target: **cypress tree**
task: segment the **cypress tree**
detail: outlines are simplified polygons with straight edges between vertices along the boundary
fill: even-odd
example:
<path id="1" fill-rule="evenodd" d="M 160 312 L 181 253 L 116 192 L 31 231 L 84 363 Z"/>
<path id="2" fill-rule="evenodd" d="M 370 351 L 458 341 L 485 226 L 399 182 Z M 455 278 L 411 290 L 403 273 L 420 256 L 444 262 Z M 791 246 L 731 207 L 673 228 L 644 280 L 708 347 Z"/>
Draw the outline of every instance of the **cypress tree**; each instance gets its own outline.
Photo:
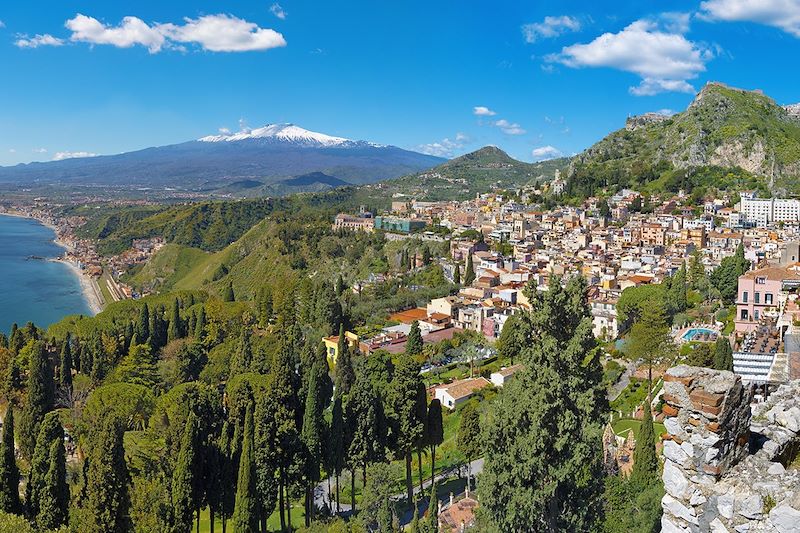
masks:
<path id="1" fill-rule="evenodd" d="M 103 417 L 92 441 L 86 474 L 85 490 L 86 494 L 84 507 L 88 524 L 87 531 L 109 533 L 127 533 L 132 527 L 130 518 L 129 475 L 125 461 L 123 443 L 124 427 L 122 423 L 111 415 Z"/>
<path id="2" fill-rule="evenodd" d="M 206 317 L 205 306 L 201 306 L 197 320 L 194 332 L 194 337 L 198 340 L 202 340 L 204 335 L 206 324 Z"/>
<path id="3" fill-rule="evenodd" d="M 423 430 L 423 420 L 420 419 L 418 406 L 418 384 L 421 380 L 419 364 L 408 354 L 400 357 L 396 365 L 394 376 L 389 393 L 392 423 L 395 437 L 395 451 L 397 456 L 405 459 L 406 473 L 407 502 L 411 505 L 413 501 L 413 486 L 411 472 L 412 451 L 419 440 Z"/>
<path id="4" fill-rule="evenodd" d="M 383 438 L 381 434 L 382 418 L 381 401 L 377 396 L 370 379 L 366 372 L 360 372 L 346 402 L 346 416 L 347 426 L 351 434 L 348 452 L 348 462 L 353 469 L 360 467 L 364 483 L 366 484 L 366 472 L 368 465 L 383 458 L 384 454 Z"/>
<path id="5" fill-rule="evenodd" d="M 337 393 L 333 399 L 332 413 L 327 451 L 328 455 L 327 460 L 328 466 L 333 473 L 335 478 L 335 489 L 336 511 L 338 513 L 340 509 L 339 503 L 340 487 L 339 482 L 341 473 L 344 468 L 347 450 L 349 445 L 347 435 L 346 424 L 342 400 L 342 396 L 337 389 Z"/>
<path id="6" fill-rule="evenodd" d="M 424 529 L 426 533 L 438 533 L 438 518 L 439 502 L 437 494 L 437 486 L 435 480 L 431 485 L 428 509 L 427 522 Z"/>
<path id="7" fill-rule="evenodd" d="M 72 356 L 70 336 L 68 334 L 66 339 L 63 344 L 60 356 L 59 379 L 59 385 L 62 390 L 72 391 Z"/>
<path id="8" fill-rule="evenodd" d="M 423 348 L 423 342 L 418 321 L 416 320 L 412 322 L 410 331 L 406 341 L 405 352 L 407 355 L 414 356 L 421 355 Z"/>
<path id="9" fill-rule="evenodd" d="M 634 464 L 631 476 L 631 481 L 649 484 L 658 481 L 659 475 L 659 462 L 656 453 L 656 448 L 654 428 L 650 405 L 649 395 L 645 402 L 643 419 L 640 427 L 639 434 L 634 452 Z"/>
<path id="10" fill-rule="evenodd" d="M 306 526 L 308 527 L 313 518 L 314 504 L 314 487 L 320 479 L 320 463 L 322 459 L 322 447 L 324 428 L 323 406 L 320 402 L 318 376 L 312 369 L 309 382 L 305 402 L 305 410 L 302 428 L 301 436 L 305 449 L 306 466 L 305 471 L 307 483 L 306 496 Z"/>
<path id="11" fill-rule="evenodd" d="M 461 284 L 461 274 L 460 265 L 456 264 L 455 268 L 454 277 L 454 282 L 456 285 Z"/>
<path id="12" fill-rule="evenodd" d="M 176 533 L 185 533 L 191 531 L 193 520 L 193 512 L 198 506 L 197 495 L 199 467 L 196 448 L 199 430 L 197 416 L 191 411 L 186 421 L 177 462 L 173 476 L 172 487 L 172 496 L 173 512 Z"/>
<path id="13" fill-rule="evenodd" d="M 426 428 L 427 432 L 426 441 L 430 449 L 431 465 L 431 477 L 432 483 L 435 478 L 435 469 L 436 447 L 444 442 L 443 418 L 440 400 L 433 398 L 428 406 L 427 413 L 427 419 Z"/>
<path id="14" fill-rule="evenodd" d="M 733 371 L 733 358 L 732 349 L 729 340 L 721 334 L 717 339 L 714 351 L 714 369 L 721 370 Z"/>
<path id="15" fill-rule="evenodd" d="M 40 512 L 45 481 L 50 465 L 50 453 L 52 444 L 57 441 L 63 442 L 64 433 L 56 412 L 50 412 L 45 416 L 38 433 L 35 449 L 31 462 L 26 496 L 29 516 L 38 517 Z"/>
<path id="16" fill-rule="evenodd" d="M 474 268 L 472 254 L 470 253 L 467 258 L 466 267 L 464 278 L 464 285 L 468 286 L 472 284 L 476 276 Z"/>
<path id="17" fill-rule="evenodd" d="M 47 355 L 41 342 L 37 342 L 32 345 L 29 364 L 28 385 L 28 397 L 21 416 L 19 432 L 19 442 L 21 451 L 24 457 L 32 458 L 40 425 L 46 413 L 53 409 L 53 373 Z"/>
<path id="18" fill-rule="evenodd" d="M 148 340 L 151 334 L 150 329 L 150 314 L 148 304 L 145 302 L 140 310 L 140 314 L 134 331 L 140 342 L 144 342 Z"/>
<path id="19" fill-rule="evenodd" d="M 13 405 L 9 402 L 5 418 L 3 422 L 2 435 L 2 441 L 0 441 L 0 510 L 7 513 L 18 514 L 22 512 L 19 494 L 19 471 L 16 463 L 15 452 L 14 423 L 14 414 Z"/>
<path id="20" fill-rule="evenodd" d="M 229 282 L 225 289 L 223 293 L 223 301 L 226 302 L 234 302 L 235 300 L 235 296 L 231 281 Z"/>
<path id="21" fill-rule="evenodd" d="M 253 357 L 251 339 L 251 332 L 249 327 L 245 326 L 242 329 L 241 335 L 237 349 L 232 358 L 230 365 L 230 376 L 234 376 L 238 374 L 249 372 L 253 362 Z"/>
<path id="22" fill-rule="evenodd" d="M 48 468 L 41 487 L 39 507 L 39 513 L 36 518 L 36 523 L 40 528 L 50 530 L 56 529 L 67 524 L 69 515 L 70 492 L 66 477 L 66 459 L 63 438 L 52 441 L 48 455 Z"/>
<path id="23" fill-rule="evenodd" d="M 456 444 L 458 448 L 465 457 L 468 466 L 467 485 L 470 486 L 472 474 L 471 471 L 471 464 L 481 453 L 481 430 L 479 413 L 475 408 L 473 404 L 467 404 L 462 410 L 460 423 L 458 428 Z"/>
<path id="24" fill-rule="evenodd" d="M 350 351 L 345 334 L 344 325 L 340 325 L 339 334 L 339 339 L 337 351 L 337 355 L 334 372 L 334 381 L 338 394 L 348 394 L 354 383 L 356 378 L 352 363 Z"/>
<path id="25" fill-rule="evenodd" d="M 9 348 L 9 345 L 8 338 L 4 333 L 0 333 L 0 348 Z"/>
<path id="26" fill-rule="evenodd" d="M 233 525 L 235 533 L 258 533 L 259 529 L 258 510 L 258 497 L 256 491 L 256 476 L 254 455 L 254 436 L 252 406 L 248 405 L 246 413 L 239 466 L 233 521 Z"/>
<path id="27" fill-rule="evenodd" d="M 178 299 L 174 299 L 167 334 L 167 343 L 181 338 L 184 336 L 183 331 L 183 324 L 180 315 L 180 311 Z"/>

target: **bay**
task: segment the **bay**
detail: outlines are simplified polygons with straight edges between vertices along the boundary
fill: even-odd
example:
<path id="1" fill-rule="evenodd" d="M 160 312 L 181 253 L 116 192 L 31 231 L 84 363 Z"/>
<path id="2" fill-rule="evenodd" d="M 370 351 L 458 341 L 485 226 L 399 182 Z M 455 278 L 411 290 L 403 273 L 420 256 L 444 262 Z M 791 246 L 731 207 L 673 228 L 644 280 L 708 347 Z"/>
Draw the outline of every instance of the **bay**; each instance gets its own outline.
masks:
<path id="1" fill-rule="evenodd" d="M 15 321 L 20 327 L 30 320 L 43 329 L 70 314 L 90 314 L 90 309 L 83 295 L 78 277 L 67 265 L 49 260 L 61 256 L 65 250 L 54 242 L 55 234 L 53 230 L 32 219 L 0 215 L 0 331 L 7 333 Z"/>

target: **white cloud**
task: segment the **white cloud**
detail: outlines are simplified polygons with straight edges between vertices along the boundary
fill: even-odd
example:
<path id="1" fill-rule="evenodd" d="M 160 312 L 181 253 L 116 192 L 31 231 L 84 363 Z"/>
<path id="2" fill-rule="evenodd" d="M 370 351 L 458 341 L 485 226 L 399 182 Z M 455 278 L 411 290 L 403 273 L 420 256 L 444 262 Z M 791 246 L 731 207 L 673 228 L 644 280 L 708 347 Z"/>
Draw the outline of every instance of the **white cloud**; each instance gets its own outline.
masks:
<path id="1" fill-rule="evenodd" d="M 460 132 L 456 134 L 455 139 L 444 138 L 443 140 L 418 146 L 418 150 L 422 153 L 439 157 L 443 157 L 450 158 L 454 156 L 456 151 L 461 150 L 470 140 L 468 136 Z"/>
<path id="2" fill-rule="evenodd" d="M 708 20 L 753 22 L 778 28 L 800 39 L 800 0 L 709 0 L 701 3 L 701 15 Z"/>
<path id="3" fill-rule="evenodd" d="M 510 122 L 505 119 L 501 119 L 494 122 L 494 126 L 500 128 L 503 133 L 510 135 L 522 135 L 526 133 L 526 130 L 522 128 L 519 124 Z"/>
<path id="4" fill-rule="evenodd" d="M 284 20 L 287 18 L 287 13 L 278 3 L 274 3 L 270 8 L 270 12 L 279 19 Z"/>
<path id="5" fill-rule="evenodd" d="M 477 116 L 495 116 L 496 112 L 484 106 L 475 106 L 473 109 L 473 114 Z"/>
<path id="6" fill-rule="evenodd" d="M 542 161 L 557 158 L 563 155 L 562 151 L 550 145 L 539 147 L 532 149 L 532 154 L 533 158 L 537 161 Z"/>
<path id="7" fill-rule="evenodd" d="M 32 150 L 35 153 L 44 154 L 42 153 L 47 153 L 48 150 L 44 148 L 37 148 Z"/>
<path id="8" fill-rule="evenodd" d="M 522 26 L 523 35 L 527 43 L 533 43 L 542 38 L 552 38 L 568 32 L 575 32 L 581 30 L 581 23 L 577 18 L 569 16 L 546 16 L 542 22 L 526 24 Z"/>
<path id="9" fill-rule="evenodd" d="M 231 131 L 229 128 L 225 127 L 220 127 L 218 130 L 219 133 L 223 135 L 227 135 L 231 133 Z"/>
<path id="10" fill-rule="evenodd" d="M 55 161 L 59 161 L 67 159 L 78 158 L 96 157 L 99 154 L 83 151 L 70 152 L 68 151 L 63 151 L 61 152 L 56 152 L 52 160 Z"/>
<path id="11" fill-rule="evenodd" d="M 1 19 L 0 21 L 0 29 L 5 28 L 6 25 L 5 24 Z"/>
<path id="12" fill-rule="evenodd" d="M 591 67 L 608 67 L 637 74 L 643 79 L 640 85 L 630 89 L 631 93 L 637 95 L 650 95 L 668 91 L 693 92 L 693 88 L 687 80 L 692 79 L 705 70 L 705 64 L 714 57 L 714 52 L 707 47 L 688 40 L 681 33 L 671 32 L 663 26 L 678 23 L 666 21 L 640 20 L 632 23 L 618 33 L 606 33 L 586 44 L 576 44 L 564 47 L 560 53 L 547 56 L 547 61 L 560 63 L 572 68 Z"/>
<path id="13" fill-rule="evenodd" d="M 265 50 L 273 48 L 286 46 L 286 42 L 281 34 L 271 29 L 260 28 L 256 24 L 228 15 L 209 15 L 194 19 L 185 18 L 185 25 L 179 26 L 170 24 L 164 25 L 166 36 L 175 41 L 185 43 L 196 43 L 206 50 L 218 52 L 236 52 Z"/>
<path id="14" fill-rule="evenodd" d="M 180 48 L 180 44 L 196 44 L 208 51 L 223 52 L 236 52 L 262 50 L 285 46 L 286 42 L 281 34 L 271 29 L 260 28 L 256 24 L 225 14 L 201 16 L 197 19 L 185 18 L 183 24 L 149 24 L 136 17 L 129 16 L 124 18 L 118 26 L 107 25 L 92 17 L 79 14 L 66 22 L 66 27 L 72 32 L 71 41 L 110 45 L 122 48 L 127 48 L 139 45 L 147 48 L 150 53 L 156 53 L 165 48 Z"/>
<path id="15" fill-rule="evenodd" d="M 41 46 L 63 46 L 64 41 L 49 34 L 38 34 L 32 37 L 25 35 L 19 36 L 14 45 L 20 48 L 37 48 Z"/>

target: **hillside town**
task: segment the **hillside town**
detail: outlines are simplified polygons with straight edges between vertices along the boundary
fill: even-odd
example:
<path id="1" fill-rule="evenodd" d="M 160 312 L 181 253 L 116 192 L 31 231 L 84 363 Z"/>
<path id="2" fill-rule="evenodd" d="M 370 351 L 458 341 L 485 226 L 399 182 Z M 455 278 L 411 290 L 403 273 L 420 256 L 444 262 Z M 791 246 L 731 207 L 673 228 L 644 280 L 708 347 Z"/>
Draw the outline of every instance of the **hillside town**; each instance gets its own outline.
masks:
<path id="1" fill-rule="evenodd" d="M 449 279 L 454 279 L 456 265 L 472 267 L 475 275 L 470 279 L 461 272 L 462 286 L 457 294 L 431 300 L 425 306 L 391 316 L 395 324 L 371 339 L 351 339 L 365 354 L 380 349 L 401 352 L 412 322 L 418 322 L 426 342 L 435 343 L 462 330 L 473 330 L 492 342 L 498 339 L 507 320 L 518 310 L 529 307 L 524 291 L 528 285 L 545 291 L 551 277 L 580 272 L 588 283 L 594 336 L 603 341 L 613 341 L 629 326 L 620 324 L 617 303 L 624 289 L 662 283 L 695 260 L 708 275 L 718 268 L 724 258 L 733 256 L 740 245 L 752 269 L 739 278 L 735 314 L 722 321 L 712 316 L 700 323 L 675 324 L 672 331 L 677 344 L 697 340 L 714 341 L 718 335 L 729 336 L 734 348 L 734 367 L 747 381 L 775 384 L 800 377 L 800 308 L 797 301 L 797 288 L 800 284 L 800 200 L 759 198 L 752 192 L 699 201 L 687 194 L 645 197 L 635 190 L 624 190 L 606 199 L 591 198 L 579 205 L 542 210 L 530 200 L 542 192 L 537 190 L 517 195 L 487 193 L 465 202 L 427 202 L 394 197 L 390 212 L 376 216 L 364 210 L 355 214 L 339 213 L 332 228 L 359 231 L 387 231 L 397 238 L 442 241 L 442 227 L 450 240 L 450 257 L 439 261 Z M 415 266 L 422 266 L 422 258 L 416 257 Z"/>

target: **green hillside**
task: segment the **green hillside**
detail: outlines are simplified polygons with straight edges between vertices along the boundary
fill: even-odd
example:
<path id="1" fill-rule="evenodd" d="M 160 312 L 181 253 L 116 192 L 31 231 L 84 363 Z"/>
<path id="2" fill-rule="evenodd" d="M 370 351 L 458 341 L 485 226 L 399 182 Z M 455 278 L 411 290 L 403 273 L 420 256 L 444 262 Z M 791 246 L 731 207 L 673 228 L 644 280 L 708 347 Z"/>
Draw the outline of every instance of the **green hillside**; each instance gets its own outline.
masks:
<path id="1" fill-rule="evenodd" d="M 568 175 L 567 194 L 575 196 L 591 195 L 604 188 L 639 187 L 658 180 L 670 190 L 670 185 L 690 189 L 694 186 L 743 187 L 757 185 L 778 193 L 800 193 L 800 120 L 789 115 L 785 109 L 760 92 L 731 88 L 718 83 L 709 83 L 700 92 L 687 110 L 669 117 L 653 114 L 629 118 L 625 128 L 612 133 L 573 159 Z"/>
<path id="2" fill-rule="evenodd" d="M 375 184 L 362 187 L 365 191 L 378 191 L 383 194 L 402 193 L 420 200 L 460 200 L 472 198 L 475 194 L 501 189 L 515 189 L 553 178 L 557 170 L 566 170 L 568 159 L 563 158 L 537 163 L 527 163 L 515 160 L 499 148 L 488 146 L 476 151 L 453 159 L 430 170 Z"/>

